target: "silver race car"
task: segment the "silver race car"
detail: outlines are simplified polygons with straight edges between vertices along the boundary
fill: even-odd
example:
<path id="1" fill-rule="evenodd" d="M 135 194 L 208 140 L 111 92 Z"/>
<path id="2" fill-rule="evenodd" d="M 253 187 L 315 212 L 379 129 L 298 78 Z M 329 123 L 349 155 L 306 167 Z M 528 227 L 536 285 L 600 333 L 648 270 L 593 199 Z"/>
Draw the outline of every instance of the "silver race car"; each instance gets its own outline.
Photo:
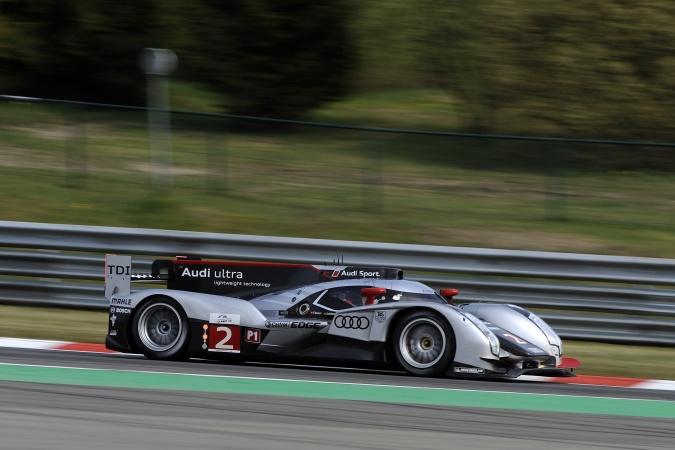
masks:
<path id="1" fill-rule="evenodd" d="M 411 374 L 423 376 L 516 377 L 521 375 L 572 376 L 578 361 L 562 357 L 562 342 L 558 335 L 538 316 L 518 306 L 487 303 L 452 305 L 452 298 L 459 293 L 456 289 L 441 289 L 438 293 L 422 283 L 403 279 L 403 271 L 395 268 L 211 261 L 179 257 L 174 260 L 155 260 L 150 274 L 133 274 L 130 256 L 108 255 L 106 259 L 105 294 L 110 303 L 109 329 L 105 345 L 110 349 L 122 352 L 141 353 L 152 359 L 178 359 L 197 358 L 231 360 L 320 361 L 347 365 L 364 362 L 393 366 Z M 166 282 L 163 289 L 144 288 L 131 292 L 131 281 Z"/>

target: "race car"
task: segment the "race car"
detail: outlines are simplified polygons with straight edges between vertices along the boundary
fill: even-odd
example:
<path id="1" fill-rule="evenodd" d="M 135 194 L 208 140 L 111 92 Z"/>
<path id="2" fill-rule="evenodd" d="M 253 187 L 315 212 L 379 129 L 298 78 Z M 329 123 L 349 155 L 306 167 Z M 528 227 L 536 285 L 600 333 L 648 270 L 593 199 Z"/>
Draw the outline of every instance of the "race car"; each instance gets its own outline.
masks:
<path id="1" fill-rule="evenodd" d="M 141 353 L 149 358 L 170 360 L 196 358 L 230 361 L 252 360 L 311 361 L 347 364 L 360 362 L 379 363 L 419 376 L 494 377 L 517 377 L 521 375 L 572 376 L 578 361 L 567 358 L 563 364 L 561 339 L 540 317 L 522 307 L 494 303 L 452 304 L 457 289 L 447 288 L 436 292 L 425 284 L 405 279 L 402 270 L 390 267 L 365 267 L 340 264 L 326 265 L 212 261 L 184 257 L 154 260 L 150 274 L 133 274 L 131 256 L 107 255 L 105 271 L 105 295 L 111 305 L 106 348 L 127 353 Z M 166 288 L 146 288 L 131 290 L 132 281 L 166 282 Z"/>

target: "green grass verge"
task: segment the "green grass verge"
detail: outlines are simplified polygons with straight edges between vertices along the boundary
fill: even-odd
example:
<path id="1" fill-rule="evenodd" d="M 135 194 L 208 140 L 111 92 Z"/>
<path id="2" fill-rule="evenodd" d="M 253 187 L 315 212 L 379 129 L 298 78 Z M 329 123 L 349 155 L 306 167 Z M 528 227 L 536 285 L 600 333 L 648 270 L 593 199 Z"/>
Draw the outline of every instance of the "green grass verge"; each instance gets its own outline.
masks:
<path id="1" fill-rule="evenodd" d="M 107 323 L 109 316 L 106 312 L 51 308 L 46 308 L 0 305 L 0 337 L 6 337 L 47 340 L 58 340 L 74 342 L 99 343 L 104 343 L 107 332 Z"/>
<path id="2" fill-rule="evenodd" d="M 319 153 L 310 137 L 285 136 L 261 138 L 255 144 L 246 136 L 230 136 L 227 155 L 189 151 L 192 139 L 175 137 L 174 146 L 185 150 L 175 159 L 174 189 L 153 188 L 146 155 L 129 134 L 127 146 L 124 136 L 117 136 L 118 146 L 106 142 L 112 135 L 90 143 L 87 170 L 53 168 L 65 165 L 63 152 L 45 152 L 35 148 L 24 151 L 20 159 L 43 167 L 7 167 L 2 169 L 0 206 L 3 220 L 133 227 L 388 242 L 669 257 L 675 254 L 675 235 L 671 231 L 673 219 L 671 177 L 652 175 L 625 175 L 615 174 L 579 175 L 566 180 L 566 198 L 547 192 L 547 177 L 531 173 L 493 172 L 395 158 L 380 159 L 350 150 L 347 140 L 326 142 Z"/>
<path id="3" fill-rule="evenodd" d="M 94 343 L 103 343 L 107 332 L 108 316 L 107 312 L 25 307 L 0 305 L 0 336 L 21 338 Z M 577 358 L 581 361 L 581 367 L 576 370 L 578 374 L 675 380 L 675 350 L 671 348 L 636 346 L 627 346 L 575 341 L 564 341 L 564 351 L 566 356 Z"/>
<path id="4" fill-rule="evenodd" d="M 379 133 L 341 129 L 260 125 L 255 127 L 200 117 L 173 117 L 172 188 L 154 184 L 145 113 L 95 109 L 77 110 L 55 105 L 11 103 L 0 105 L 0 206 L 1 220 L 99 225 L 404 243 L 667 257 L 675 254 L 672 176 L 655 172 L 567 171 L 559 158 L 541 144 Z M 436 91 L 406 91 L 394 93 L 374 93 L 339 102 L 315 113 L 312 119 L 327 122 L 413 129 L 446 130 L 454 127 L 452 100 Z M 209 97 L 191 87 L 183 87 L 175 105 L 208 112 L 215 108 Z"/>

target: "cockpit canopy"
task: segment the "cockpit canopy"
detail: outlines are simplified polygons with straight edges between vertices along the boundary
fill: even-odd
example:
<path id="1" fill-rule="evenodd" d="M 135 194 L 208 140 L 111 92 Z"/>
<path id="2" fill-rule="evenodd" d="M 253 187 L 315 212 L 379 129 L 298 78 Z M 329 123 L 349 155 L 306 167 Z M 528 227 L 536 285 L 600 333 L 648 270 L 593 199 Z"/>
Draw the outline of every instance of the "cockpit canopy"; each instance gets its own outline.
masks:
<path id="1" fill-rule="evenodd" d="M 330 310 L 336 311 L 364 305 L 365 298 L 361 294 L 361 289 L 369 286 L 366 285 L 362 286 L 341 286 L 316 293 L 304 300 Z M 427 293 L 409 292 L 392 289 L 387 289 L 384 294 L 376 296 L 373 304 L 383 304 L 395 302 L 412 301 L 420 301 L 444 304 L 449 303 L 442 297 L 434 292 Z"/>

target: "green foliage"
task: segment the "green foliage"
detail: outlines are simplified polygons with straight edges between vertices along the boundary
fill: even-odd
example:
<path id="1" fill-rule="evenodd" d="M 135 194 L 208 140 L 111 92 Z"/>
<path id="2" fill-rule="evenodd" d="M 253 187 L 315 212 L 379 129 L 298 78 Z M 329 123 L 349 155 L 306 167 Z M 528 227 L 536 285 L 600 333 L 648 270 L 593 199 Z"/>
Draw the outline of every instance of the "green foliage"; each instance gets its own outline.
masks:
<path id="1" fill-rule="evenodd" d="M 651 140 L 672 140 L 674 128 L 667 112 L 675 110 L 675 98 L 672 94 L 675 82 L 671 74 L 675 64 L 675 29 L 670 25 L 675 15 L 675 4 L 668 2 L 627 2 L 623 0 L 568 1 L 564 2 L 546 0 L 524 3 L 513 0 L 496 0 L 477 2 L 425 0 L 417 4 L 427 14 L 420 42 L 420 60 L 427 73 L 426 78 L 457 96 L 464 103 L 466 127 L 474 131 L 551 134 L 581 137 Z"/>
<path id="2" fill-rule="evenodd" d="M 349 0 L 337 0 L 329 2 L 317 2 L 309 0 L 289 0 L 282 2 L 271 0 L 233 0 L 222 2 L 203 0 L 195 3 L 194 13 L 186 17 L 191 35 L 181 52 L 182 70 L 188 72 L 191 79 L 204 83 L 227 100 L 228 111 L 238 114 L 288 118 L 298 117 L 307 111 L 344 95 L 348 87 L 348 75 L 354 66 L 353 43 L 348 25 L 354 7 Z"/>
<path id="3" fill-rule="evenodd" d="M 407 0 L 371 0 L 360 4 L 352 23 L 352 27 L 357 41 L 358 69 L 354 75 L 354 83 L 356 88 L 364 92 L 377 92 L 424 87 L 424 83 L 419 77 L 420 70 L 416 55 L 418 51 L 416 39 L 417 25 L 426 18 L 415 1 Z"/>
<path id="4" fill-rule="evenodd" d="M 141 103 L 144 81 L 136 60 L 142 47 L 174 48 L 180 58 L 177 78 L 209 87 L 213 105 L 225 106 L 230 113 L 296 118 L 333 100 L 345 98 L 352 88 L 367 91 L 444 89 L 452 107 L 437 113 L 447 115 L 447 130 L 499 133 L 659 141 L 671 141 L 675 130 L 669 118 L 675 106 L 675 79 L 670 76 L 675 67 L 675 28 L 670 26 L 675 15 L 675 4 L 666 1 L 638 2 L 615 0 L 517 2 L 513 0 L 390 0 L 314 2 L 307 0 L 242 0 L 185 2 L 178 0 L 0 0 L 0 92 L 14 94 Z M 606 159 L 609 153 L 594 151 L 592 156 L 576 155 L 576 162 L 593 163 Z"/>
<path id="5" fill-rule="evenodd" d="M 0 33 L 4 34 L 4 47 L 0 52 L 0 71 L 12 74 L 9 86 L 16 88 L 11 93 L 16 94 L 96 101 L 109 101 L 117 103 L 139 103 L 144 94 L 144 79 L 137 63 L 139 52 L 145 47 L 156 47 L 161 45 L 162 27 L 159 22 L 160 2 L 156 0 L 98 0 L 94 2 L 79 0 L 0 0 Z M 11 24 L 10 28 L 1 26 L 2 22 Z"/>
<path id="6" fill-rule="evenodd" d="M 139 52 L 146 47 L 174 48 L 179 56 L 180 76 L 209 86 L 219 99 L 233 113 L 291 118 L 344 95 L 349 85 L 348 75 L 354 67 L 354 43 L 349 25 L 354 9 L 351 0 L 337 0 L 329 3 L 295 0 L 280 2 L 261 0 L 200 1 L 189 4 L 175 0 L 100 0 L 93 2 L 77 0 L 0 0 L 0 73 L 13 75 L 0 80 L 13 94 L 122 103 L 141 103 L 145 82 L 137 63 Z"/>

